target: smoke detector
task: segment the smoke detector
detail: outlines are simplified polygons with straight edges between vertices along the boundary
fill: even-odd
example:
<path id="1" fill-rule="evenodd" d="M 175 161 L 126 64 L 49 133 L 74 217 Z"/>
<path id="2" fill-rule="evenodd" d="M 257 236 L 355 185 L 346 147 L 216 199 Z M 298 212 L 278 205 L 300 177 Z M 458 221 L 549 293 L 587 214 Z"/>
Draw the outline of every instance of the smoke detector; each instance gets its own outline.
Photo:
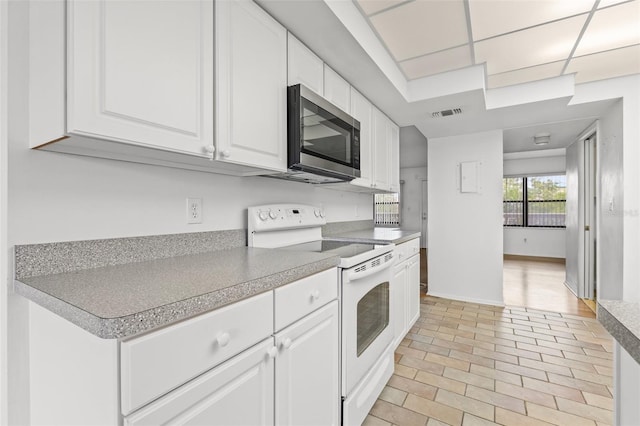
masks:
<path id="1" fill-rule="evenodd" d="M 462 108 L 454 108 L 450 109 L 433 112 L 431 115 L 432 118 L 438 118 L 445 117 L 462 114 Z"/>

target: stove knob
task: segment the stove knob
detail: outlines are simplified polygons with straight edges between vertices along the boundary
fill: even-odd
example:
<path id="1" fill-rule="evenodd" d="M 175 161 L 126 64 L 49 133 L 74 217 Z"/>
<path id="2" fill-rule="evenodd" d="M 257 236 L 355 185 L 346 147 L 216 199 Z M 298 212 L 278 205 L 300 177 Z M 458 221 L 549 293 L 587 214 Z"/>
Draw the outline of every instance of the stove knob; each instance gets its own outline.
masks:
<path id="1" fill-rule="evenodd" d="M 270 210 L 269 215 L 270 218 L 275 220 L 277 217 L 277 213 L 275 211 L 271 211 Z"/>
<path id="2" fill-rule="evenodd" d="M 265 221 L 267 220 L 269 216 L 267 212 L 261 211 L 259 214 L 259 216 L 260 220 Z"/>
<path id="3" fill-rule="evenodd" d="M 317 209 L 314 210 L 315 217 L 320 217 L 320 211 Z"/>

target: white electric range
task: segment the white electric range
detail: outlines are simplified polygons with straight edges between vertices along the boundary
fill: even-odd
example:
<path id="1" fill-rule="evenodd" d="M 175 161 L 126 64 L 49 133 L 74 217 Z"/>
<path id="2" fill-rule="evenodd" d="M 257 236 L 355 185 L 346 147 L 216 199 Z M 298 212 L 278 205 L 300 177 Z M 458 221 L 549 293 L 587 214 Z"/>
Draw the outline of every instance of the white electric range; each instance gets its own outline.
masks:
<path id="1" fill-rule="evenodd" d="M 392 274 L 394 244 L 374 244 L 351 241 L 322 239 L 322 226 L 326 224 L 325 212 L 319 207 L 296 204 L 272 204 L 248 208 L 248 245 L 252 247 L 273 248 L 289 250 L 331 253 L 340 256 L 341 355 L 341 379 L 343 406 L 343 425 L 360 425 L 372 407 L 393 372 L 393 326 L 390 321 L 390 285 Z"/>

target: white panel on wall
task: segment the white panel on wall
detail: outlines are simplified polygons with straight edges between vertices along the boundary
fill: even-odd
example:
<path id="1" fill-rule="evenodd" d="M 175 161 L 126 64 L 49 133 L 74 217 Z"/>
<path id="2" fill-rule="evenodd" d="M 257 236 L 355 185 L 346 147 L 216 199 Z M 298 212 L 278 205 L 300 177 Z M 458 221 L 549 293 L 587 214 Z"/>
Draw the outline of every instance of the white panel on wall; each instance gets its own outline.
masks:
<path id="1" fill-rule="evenodd" d="M 429 243 L 428 270 L 429 294 L 454 299 L 501 305 L 503 301 L 502 289 L 503 277 L 502 179 L 503 175 L 502 130 L 474 134 L 430 139 L 428 145 L 428 233 Z M 457 186 L 456 165 L 466 161 L 477 161 L 482 163 L 482 192 L 471 196 L 459 192 Z"/>
<path id="2" fill-rule="evenodd" d="M 463 162 L 459 164 L 460 172 L 460 192 L 465 193 L 477 193 L 479 190 L 479 175 L 480 163 L 475 161 L 469 162 Z"/>

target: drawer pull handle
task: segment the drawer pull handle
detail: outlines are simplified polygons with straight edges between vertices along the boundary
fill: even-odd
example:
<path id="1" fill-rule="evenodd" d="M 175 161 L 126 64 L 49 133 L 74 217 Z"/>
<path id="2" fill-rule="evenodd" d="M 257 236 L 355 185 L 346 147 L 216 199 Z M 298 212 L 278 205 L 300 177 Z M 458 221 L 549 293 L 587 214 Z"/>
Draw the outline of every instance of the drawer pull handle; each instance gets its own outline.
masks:
<path id="1" fill-rule="evenodd" d="M 318 300 L 320 296 L 320 291 L 316 289 L 311 294 L 312 301 L 313 300 Z"/>
<path id="2" fill-rule="evenodd" d="M 229 342 L 230 341 L 230 337 L 229 333 L 224 332 L 224 333 L 219 334 L 217 338 L 217 341 L 220 347 L 225 347 Z"/>
<path id="3" fill-rule="evenodd" d="M 282 343 L 282 345 L 284 349 L 288 349 L 291 346 L 292 342 L 291 338 L 286 338 Z"/>
<path id="4" fill-rule="evenodd" d="M 274 346 L 267 351 L 268 356 L 271 358 L 275 358 L 278 352 L 277 348 Z"/>

